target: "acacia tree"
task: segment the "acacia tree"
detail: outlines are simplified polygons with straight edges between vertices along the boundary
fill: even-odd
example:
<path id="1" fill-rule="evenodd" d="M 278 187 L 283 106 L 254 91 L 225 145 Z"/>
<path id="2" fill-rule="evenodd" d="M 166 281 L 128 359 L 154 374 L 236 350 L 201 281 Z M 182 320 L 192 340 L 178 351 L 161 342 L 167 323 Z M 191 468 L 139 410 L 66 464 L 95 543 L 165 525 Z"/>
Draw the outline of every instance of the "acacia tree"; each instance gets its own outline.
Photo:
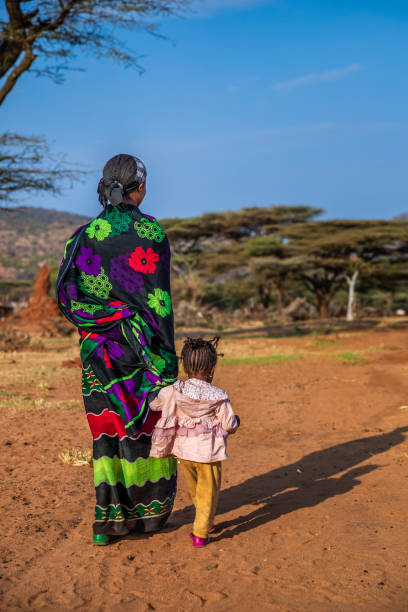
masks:
<path id="1" fill-rule="evenodd" d="M 378 261 L 370 264 L 370 275 L 365 274 L 360 277 L 360 293 L 369 295 L 373 292 L 382 294 L 386 305 L 386 314 L 391 316 L 392 310 L 392 306 L 396 293 L 400 292 L 405 295 L 406 300 L 408 301 L 407 285 L 408 275 L 408 258 L 406 254 L 399 259 L 387 257 L 382 258 Z M 407 310 L 407 301 L 404 305 L 404 309 Z"/>
<path id="2" fill-rule="evenodd" d="M 172 270 L 183 278 L 191 299 L 195 304 L 205 292 L 205 286 L 213 294 L 217 286 L 220 291 L 228 284 L 250 283 L 258 293 L 264 306 L 268 307 L 273 292 L 277 294 L 278 299 L 284 295 L 285 281 L 289 273 L 295 266 L 294 262 L 284 261 L 281 251 L 285 247 L 278 234 L 293 224 L 302 223 L 322 213 L 320 209 L 303 206 L 270 206 L 268 207 L 254 207 L 220 213 L 208 213 L 199 217 L 184 219 L 167 219 L 160 221 L 171 239 L 173 254 Z M 277 255 L 274 265 L 270 265 L 272 261 L 263 262 L 262 255 Z M 243 293 L 247 295 L 247 288 Z"/>
<path id="3" fill-rule="evenodd" d="M 125 47 L 119 33 L 115 34 L 115 29 L 130 29 L 141 28 L 149 32 L 156 32 L 157 24 L 151 19 L 174 12 L 186 2 L 182 0 L 5 0 L 6 19 L 0 20 L 0 78 L 5 78 L 0 90 L 0 105 L 24 73 L 30 70 L 41 76 L 48 76 L 60 83 L 76 52 L 82 50 L 96 54 L 98 58 L 109 57 L 126 65 L 139 67 L 137 54 Z"/>
<path id="4" fill-rule="evenodd" d="M 276 294 L 276 304 L 279 315 L 284 316 L 283 312 L 285 299 L 287 293 L 286 288 L 287 282 L 293 269 L 293 261 L 287 257 L 285 245 L 279 237 L 273 234 L 268 234 L 250 238 L 244 246 L 244 252 L 250 257 L 249 262 L 258 290 L 259 297 L 262 304 L 265 309 L 269 307 L 273 293 Z"/>
<path id="5" fill-rule="evenodd" d="M 330 301 L 346 279 L 353 296 L 349 296 L 350 310 L 353 306 L 355 287 L 358 276 L 367 264 L 379 264 L 383 261 L 400 261 L 408 256 L 407 223 L 403 221 L 346 221 L 322 221 L 290 226 L 286 231 L 288 253 L 304 258 L 299 271 L 304 283 L 314 293 L 316 305 L 322 318 L 328 317 Z"/>
<path id="6" fill-rule="evenodd" d="M 29 71 L 39 76 L 51 77 L 56 83 L 63 83 L 65 71 L 71 68 L 71 62 L 78 52 L 91 52 L 99 58 L 108 57 L 126 66 L 132 66 L 141 71 L 137 54 L 124 45 L 120 35 L 120 29 L 140 29 L 156 34 L 158 17 L 175 12 L 188 0 L 5 0 L 4 7 L 0 9 L 0 106 L 12 91 L 23 75 Z M 39 136 L 31 137 L 8 133 L 0 135 L 0 199 L 12 200 L 12 194 L 20 190 L 59 192 L 64 182 L 80 178 L 83 173 L 74 167 L 68 168 L 64 156 L 51 156 L 47 142 Z"/>
<path id="7" fill-rule="evenodd" d="M 348 268 L 344 276 L 348 286 L 348 291 L 347 312 L 346 317 L 347 321 L 353 321 L 355 316 L 356 302 L 356 285 L 361 272 L 368 269 L 367 268 L 369 264 L 360 257 L 355 254 L 349 257 Z"/>
<path id="8" fill-rule="evenodd" d="M 166 219 L 162 223 L 171 239 L 175 256 L 173 269 L 179 277 L 183 276 L 184 287 L 188 290 L 189 299 L 198 303 L 208 288 L 214 301 L 218 290 L 221 302 L 225 291 L 232 284 L 245 286 L 242 297 L 252 288 L 254 298 L 257 293 L 265 309 L 270 305 L 272 296 L 276 294 L 276 306 L 282 316 L 289 299 L 289 290 L 302 284 L 312 293 L 320 318 L 327 318 L 333 297 L 346 281 L 349 286 L 349 314 L 354 312 L 356 282 L 370 275 L 372 286 L 393 287 L 405 273 L 405 283 L 408 279 L 407 263 L 408 257 L 407 221 L 314 221 L 313 217 L 322 211 L 313 208 L 280 206 L 276 207 L 251 208 L 223 213 L 213 213 L 187 219 Z M 386 281 L 386 270 L 390 270 L 390 280 Z"/>

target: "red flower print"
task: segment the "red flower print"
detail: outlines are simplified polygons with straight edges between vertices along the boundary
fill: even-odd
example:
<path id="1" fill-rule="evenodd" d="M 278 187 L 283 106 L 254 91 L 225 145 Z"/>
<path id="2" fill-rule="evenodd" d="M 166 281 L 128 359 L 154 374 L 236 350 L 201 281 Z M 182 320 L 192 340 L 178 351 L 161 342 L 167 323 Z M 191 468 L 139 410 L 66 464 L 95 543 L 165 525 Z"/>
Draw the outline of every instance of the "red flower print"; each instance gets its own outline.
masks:
<path id="1" fill-rule="evenodd" d="M 152 248 L 149 248 L 145 251 L 142 247 L 138 246 L 133 252 L 130 256 L 129 260 L 129 264 L 132 268 L 138 272 L 145 273 L 154 273 L 156 269 L 156 263 L 159 259 L 159 255 L 154 252 Z"/>

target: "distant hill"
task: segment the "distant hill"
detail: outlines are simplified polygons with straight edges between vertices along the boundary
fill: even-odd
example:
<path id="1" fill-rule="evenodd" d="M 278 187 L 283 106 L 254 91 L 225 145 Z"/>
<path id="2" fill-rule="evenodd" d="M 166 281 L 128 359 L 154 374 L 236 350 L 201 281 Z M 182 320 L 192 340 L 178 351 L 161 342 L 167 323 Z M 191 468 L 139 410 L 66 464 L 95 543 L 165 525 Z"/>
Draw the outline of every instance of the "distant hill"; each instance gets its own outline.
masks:
<path id="1" fill-rule="evenodd" d="M 408 213 L 405 213 L 401 214 L 393 218 L 393 220 L 408 220 Z"/>
<path id="2" fill-rule="evenodd" d="M 55 269 L 62 258 L 65 243 L 70 235 L 81 225 L 87 223 L 91 220 L 87 217 L 66 212 L 33 207 L 19 207 L 7 210 L 0 210 L 0 280 L 29 281 L 33 280 L 41 264 L 47 264 Z"/>

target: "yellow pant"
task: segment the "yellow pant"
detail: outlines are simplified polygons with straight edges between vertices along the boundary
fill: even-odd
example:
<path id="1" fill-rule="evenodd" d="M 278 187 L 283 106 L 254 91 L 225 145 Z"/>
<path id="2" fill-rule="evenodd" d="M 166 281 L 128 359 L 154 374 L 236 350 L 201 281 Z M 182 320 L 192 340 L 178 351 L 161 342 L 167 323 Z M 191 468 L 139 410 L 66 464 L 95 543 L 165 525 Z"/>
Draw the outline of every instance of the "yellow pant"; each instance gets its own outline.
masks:
<path id="1" fill-rule="evenodd" d="M 193 528 L 193 535 L 203 538 L 207 538 L 210 526 L 213 524 L 221 482 L 221 462 L 207 463 L 202 463 L 184 460 L 180 459 L 180 463 L 194 505 L 196 509 L 196 513 Z"/>

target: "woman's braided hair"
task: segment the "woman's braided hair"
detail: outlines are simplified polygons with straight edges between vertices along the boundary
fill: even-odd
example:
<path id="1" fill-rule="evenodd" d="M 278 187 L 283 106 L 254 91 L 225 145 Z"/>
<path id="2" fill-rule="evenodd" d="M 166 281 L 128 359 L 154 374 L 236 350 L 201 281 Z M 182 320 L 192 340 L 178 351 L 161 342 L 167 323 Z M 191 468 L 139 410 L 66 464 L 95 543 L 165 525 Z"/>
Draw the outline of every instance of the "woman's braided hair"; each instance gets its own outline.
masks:
<path id="1" fill-rule="evenodd" d="M 183 364 L 185 372 L 189 374 L 194 373 L 211 374 L 213 371 L 217 362 L 217 348 L 220 337 L 216 336 L 210 340 L 205 340 L 202 338 L 195 338 L 187 337 L 185 341 L 182 349 L 180 358 Z"/>

